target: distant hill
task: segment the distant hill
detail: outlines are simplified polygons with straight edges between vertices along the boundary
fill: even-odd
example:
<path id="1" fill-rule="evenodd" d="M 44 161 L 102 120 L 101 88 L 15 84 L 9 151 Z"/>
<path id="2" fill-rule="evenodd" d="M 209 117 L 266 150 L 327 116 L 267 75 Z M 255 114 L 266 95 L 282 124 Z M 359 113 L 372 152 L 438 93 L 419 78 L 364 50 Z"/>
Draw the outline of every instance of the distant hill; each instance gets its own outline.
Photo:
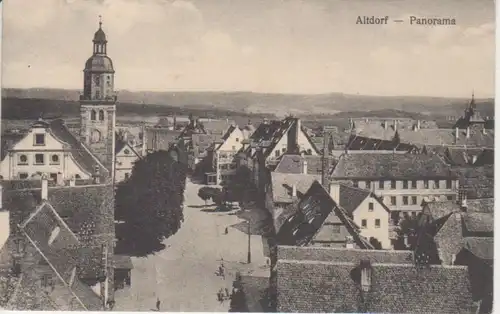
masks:
<path id="1" fill-rule="evenodd" d="M 340 112 L 344 115 L 366 115 L 366 111 L 373 111 L 373 115 L 386 114 L 385 110 L 394 110 L 392 113 L 440 116 L 460 116 L 469 99 L 407 96 L 369 96 L 335 93 L 312 95 L 286 94 L 267 94 L 246 92 L 134 92 L 123 90 L 118 93 L 121 108 L 129 108 L 137 114 L 141 114 L 145 111 L 150 112 L 178 109 L 195 109 L 205 111 L 237 112 L 247 114 L 273 114 L 282 116 L 289 113 L 310 118 L 320 117 L 329 118 Z M 2 96 L 7 99 L 38 99 L 39 103 L 44 100 L 63 101 L 55 105 L 58 109 L 64 103 L 77 102 L 81 93 L 77 90 L 49 89 L 17 89 L 5 88 Z M 479 110 L 486 116 L 493 116 L 494 108 L 494 99 L 482 99 L 477 101 Z M 135 103 L 136 107 L 126 107 Z M 138 103 L 142 107 L 137 107 Z"/>

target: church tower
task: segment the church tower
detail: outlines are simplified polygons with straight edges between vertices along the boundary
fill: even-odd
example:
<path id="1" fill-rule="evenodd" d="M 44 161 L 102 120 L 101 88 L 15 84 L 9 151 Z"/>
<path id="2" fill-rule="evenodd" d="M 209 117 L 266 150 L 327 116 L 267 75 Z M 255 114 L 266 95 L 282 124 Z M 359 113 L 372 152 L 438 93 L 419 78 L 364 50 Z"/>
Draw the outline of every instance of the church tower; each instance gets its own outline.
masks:
<path id="1" fill-rule="evenodd" d="M 83 93 L 80 97 L 80 107 L 81 119 L 80 140 L 100 159 L 104 166 L 114 174 L 115 134 L 116 108 L 117 97 L 114 90 L 114 70 L 112 61 L 107 55 L 107 41 L 106 36 L 102 28 L 102 22 L 99 20 L 99 28 L 94 35 L 93 44 L 93 55 L 85 62 L 84 75 Z"/>

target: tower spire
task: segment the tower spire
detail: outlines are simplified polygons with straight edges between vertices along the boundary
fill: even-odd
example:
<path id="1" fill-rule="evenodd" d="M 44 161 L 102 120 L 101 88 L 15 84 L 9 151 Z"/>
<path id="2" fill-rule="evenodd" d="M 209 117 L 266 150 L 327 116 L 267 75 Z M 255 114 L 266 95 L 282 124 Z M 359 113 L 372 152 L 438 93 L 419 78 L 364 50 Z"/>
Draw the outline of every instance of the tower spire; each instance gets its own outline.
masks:
<path id="1" fill-rule="evenodd" d="M 99 15 L 99 29 L 103 28 L 102 27 L 102 17 L 103 16 Z"/>

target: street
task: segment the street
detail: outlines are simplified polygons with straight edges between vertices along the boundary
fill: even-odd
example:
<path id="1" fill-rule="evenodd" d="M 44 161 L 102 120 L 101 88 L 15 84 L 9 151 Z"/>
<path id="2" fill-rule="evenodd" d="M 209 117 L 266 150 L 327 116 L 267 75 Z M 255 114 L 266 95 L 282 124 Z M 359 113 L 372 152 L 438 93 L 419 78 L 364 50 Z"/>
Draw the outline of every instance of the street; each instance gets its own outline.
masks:
<path id="1" fill-rule="evenodd" d="M 245 220 L 233 214 L 206 211 L 209 207 L 214 209 L 214 205 L 206 207 L 204 202 L 197 195 L 200 185 L 193 183 L 188 179 L 186 185 L 184 211 L 184 221 L 179 231 L 174 235 L 164 241 L 166 248 L 162 251 L 144 258 L 131 257 L 134 267 L 132 271 L 131 287 L 116 291 L 116 305 L 114 310 L 121 311 L 155 311 L 157 298 L 161 301 L 160 311 L 185 311 L 228 312 L 230 300 L 221 304 L 217 299 L 217 291 L 226 288 L 231 291 L 235 273 L 240 270 L 242 275 L 253 274 L 268 274 L 270 269 L 266 268 L 265 246 L 261 236 L 257 235 L 251 235 L 251 264 L 247 264 L 248 238 Z M 253 216 L 251 227 L 254 231 L 259 222 L 259 211 L 252 210 L 245 214 Z M 226 271 L 225 280 L 215 274 L 223 258 Z M 228 226 L 228 235 L 223 234 Z"/>

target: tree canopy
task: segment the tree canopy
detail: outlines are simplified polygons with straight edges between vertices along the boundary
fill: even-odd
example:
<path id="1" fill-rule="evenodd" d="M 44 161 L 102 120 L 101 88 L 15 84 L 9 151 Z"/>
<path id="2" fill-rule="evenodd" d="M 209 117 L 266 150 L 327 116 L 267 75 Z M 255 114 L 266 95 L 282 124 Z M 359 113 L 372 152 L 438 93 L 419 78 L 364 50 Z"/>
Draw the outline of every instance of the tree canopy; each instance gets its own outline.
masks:
<path id="1" fill-rule="evenodd" d="M 117 231 L 120 240 L 117 246 L 117 251 L 124 250 L 133 255 L 142 256 L 158 251 L 164 248 L 162 241 L 178 231 L 184 218 L 183 213 L 184 192 L 186 183 L 186 165 L 173 160 L 166 151 L 159 151 L 148 155 L 135 163 L 131 177 L 119 185 L 116 192 L 116 209 L 115 213 L 116 219 L 125 222 Z"/>

